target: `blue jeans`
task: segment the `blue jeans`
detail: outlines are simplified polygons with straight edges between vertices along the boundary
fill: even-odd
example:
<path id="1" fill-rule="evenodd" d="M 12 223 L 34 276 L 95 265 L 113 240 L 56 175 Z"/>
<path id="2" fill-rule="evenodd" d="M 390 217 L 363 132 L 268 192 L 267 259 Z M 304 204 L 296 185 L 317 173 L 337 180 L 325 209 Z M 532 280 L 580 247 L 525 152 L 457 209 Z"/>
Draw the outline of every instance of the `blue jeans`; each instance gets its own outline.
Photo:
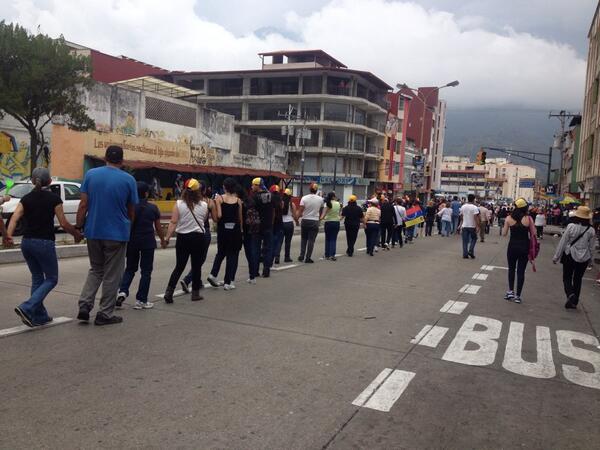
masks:
<path id="1" fill-rule="evenodd" d="M 476 228 L 469 228 L 463 227 L 462 230 L 463 257 L 470 255 L 474 256 L 474 249 L 477 242 L 477 237 Z"/>
<path id="2" fill-rule="evenodd" d="M 284 230 L 283 225 L 279 226 L 275 226 L 273 230 L 273 234 L 271 248 L 271 261 L 270 266 L 272 266 L 275 257 L 279 257 L 281 248 L 284 238 Z"/>
<path id="3" fill-rule="evenodd" d="M 34 239 L 26 238 L 22 240 L 21 249 L 23 255 L 26 261 L 32 276 L 31 297 L 26 301 L 22 303 L 19 307 L 31 320 L 36 325 L 40 325 L 48 322 L 50 318 L 43 304 L 44 300 L 49 293 L 56 285 L 58 281 L 58 264 L 55 246 L 55 242 L 50 240 Z"/>
<path id="4" fill-rule="evenodd" d="M 271 267 L 272 257 L 273 229 L 267 229 L 259 232 L 258 234 L 252 235 L 252 243 L 251 241 L 252 249 L 252 269 L 250 273 L 250 278 L 254 278 L 259 275 L 260 259 L 262 252 L 263 264 L 263 273 L 269 273 Z"/>
<path id="5" fill-rule="evenodd" d="M 406 227 L 405 230 L 406 241 L 408 242 L 412 242 L 415 230 L 415 226 L 410 226 L 412 227 Z"/>
<path id="6" fill-rule="evenodd" d="M 446 237 L 450 235 L 452 232 L 452 223 L 451 221 L 441 220 L 442 230 L 441 234 Z"/>
<path id="7" fill-rule="evenodd" d="M 336 248 L 337 238 L 340 228 L 340 221 L 327 221 L 324 223 L 325 241 L 325 257 L 335 257 L 336 253 Z"/>
<path id="8" fill-rule="evenodd" d="M 141 276 L 136 296 L 136 300 L 143 303 L 147 303 L 149 290 L 151 282 L 151 276 L 153 269 L 153 264 L 155 248 L 145 249 L 139 249 L 128 245 L 126 259 L 126 266 L 119 291 L 124 293 L 129 297 L 129 289 L 138 267 L 140 268 Z"/>
<path id="9" fill-rule="evenodd" d="M 378 237 L 380 226 L 378 223 L 367 223 L 365 229 L 367 241 L 367 254 L 373 254 L 374 248 L 378 241 Z"/>
<path id="10" fill-rule="evenodd" d="M 452 226 L 451 231 L 453 234 L 457 232 L 459 221 L 460 216 L 458 215 L 452 215 Z"/>

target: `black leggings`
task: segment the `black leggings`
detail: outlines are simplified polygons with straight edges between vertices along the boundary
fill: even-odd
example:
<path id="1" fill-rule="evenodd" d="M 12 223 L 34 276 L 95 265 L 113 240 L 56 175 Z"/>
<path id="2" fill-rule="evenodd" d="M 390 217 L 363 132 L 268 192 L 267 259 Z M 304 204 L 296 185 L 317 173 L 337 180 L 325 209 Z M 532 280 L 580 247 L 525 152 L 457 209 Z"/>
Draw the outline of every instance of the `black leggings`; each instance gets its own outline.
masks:
<path id="1" fill-rule="evenodd" d="M 394 224 L 392 223 L 381 223 L 380 226 L 381 242 L 381 246 L 382 248 L 389 244 L 391 241 L 394 229 Z"/>
<path id="2" fill-rule="evenodd" d="M 515 248 L 511 248 L 510 245 L 507 252 L 508 268 L 508 274 L 509 290 L 514 292 L 515 276 L 515 272 L 516 270 L 517 282 L 517 288 L 516 295 L 520 296 L 522 291 L 525 279 L 525 272 L 528 261 L 528 251 L 523 249 Z"/>
<path id="3" fill-rule="evenodd" d="M 206 256 L 207 241 L 203 233 L 188 233 L 186 234 L 178 234 L 176 244 L 176 265 L 169 279 L 168 286 L 174 289 L 182 274 L 186 267 L 188 261 L 191 257 L 192 290 L 199 290 L 201 283 L 201 267 Z"/>
<path id="4" fill-rule="evenodd" d="M 589 261 L 583 262 L 576 262 L 569 255 L 567 255 L 563 264 L 563 281 L 565 293 L 567 297 L 574 305 L 578 305 L 582 283 L 582 279 L 586 271 Z"/>

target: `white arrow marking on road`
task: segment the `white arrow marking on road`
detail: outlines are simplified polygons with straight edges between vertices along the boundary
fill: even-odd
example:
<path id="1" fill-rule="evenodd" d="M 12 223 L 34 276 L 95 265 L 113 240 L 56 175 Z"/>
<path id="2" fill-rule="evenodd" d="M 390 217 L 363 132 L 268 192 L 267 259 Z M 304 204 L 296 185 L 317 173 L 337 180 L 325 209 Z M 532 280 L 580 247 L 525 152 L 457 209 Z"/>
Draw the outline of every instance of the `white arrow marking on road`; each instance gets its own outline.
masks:
<path id="1" fill-rule="evenodd" d="M 476 280 L 480 280 L 483 281 L 487 280 L 488 276 L 488 274 L 477 273 L 473 275 L 472 279 Z"/>
<path id="2" fill-rule="evenodd" d="M 73 318 L 63 317 L 55 317 L 51 323 L 42 326 L 30 327 L 23 325 L 11 328 L 0 330 L 0 338 L 37 330 L 48 328 L 54 326 L 59 325 L 73 321 Z"/>
<path id="3" fill-rule="evenodd" d="M 415 375 L 415 373 L 406 371 L 389 369 L 385 368 L 377 377 L 352 403 L 353 405 L 372 409 L 385 412 L 389 412 L 394 404 L 406 389 L 408 385 Z"/>
<path id="4" fill-rule="evenodd" d="M 457 314 L 457 315 L 461 314 L 468 305 L 468 302 L 455 301 L 451 300 L 450 299 L 440 310 L 440 312 L 445 313 L 453 314 Z"/>
<path id="5" fill-rule="evenodd" d="M 475 285 L 466 284 L 458 291 L 461 293 L 473 294 L 477 294 L 481 286 Z"/>

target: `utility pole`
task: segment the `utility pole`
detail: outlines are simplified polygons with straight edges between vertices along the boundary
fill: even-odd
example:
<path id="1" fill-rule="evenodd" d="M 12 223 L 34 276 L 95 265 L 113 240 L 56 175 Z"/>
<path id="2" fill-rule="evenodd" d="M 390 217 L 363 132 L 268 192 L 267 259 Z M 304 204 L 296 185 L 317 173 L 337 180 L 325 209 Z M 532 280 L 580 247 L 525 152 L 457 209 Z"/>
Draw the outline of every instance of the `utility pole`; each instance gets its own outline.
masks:
<path id="1" fill-rule="evenodd" d="M 337 168 L 338 152 L 338 148 L 336 145 L 335 149 L 334 166 L 333 185 L 333 190 L 335 193 L 337 178 Z"/>
<path id="2" fill-rule="evenodd" d="M 550 185 L 551 177 L 551 172 L 552 158 L 553 148 L 551 145 L 549 148 L 548 163 L 547 178 L 547 182 L 546 186 L 548 186 Z"/>
<path id="3" fill-rule="evenodd" d="M 298 122 L 301 117 L 296 111 L 292 104 L 289 104 L 287 112 L 283 113 L 278 113 L 278 117 L 282 117 L 286 119 L 289 124 L 283 127 L 282 134 L 287 134 L 287 149 L 289 154 L 290 136 L 295 136 L 295 140 L 294 145 L 296 149 L 299 147 L 301 148 L 301 168 L 300 191 L 300 196 L 304 195 L 303 194 L 304 176 L 305 154 L 304 141 L 307 129 L 306 124 L 308 119 L 305 113 L 304 115 L 302 127 L 299 133 L 297 128 L 295 128 L 293 124 Z"/>
<path id="4" fill-rule="evenodd" d="M 562 193 L 563 175 L 563 170 L 565 146 L 565 129 L 567 120 L 581 114 L 575 114 L 562 110 L 557 114 L 550 112 L 548 118 L 558 118 L 561 124 L 561 128 L 559 140 L 560 160 L 560 169 L 558 187 L 558 193 L 559 197 Z"/>

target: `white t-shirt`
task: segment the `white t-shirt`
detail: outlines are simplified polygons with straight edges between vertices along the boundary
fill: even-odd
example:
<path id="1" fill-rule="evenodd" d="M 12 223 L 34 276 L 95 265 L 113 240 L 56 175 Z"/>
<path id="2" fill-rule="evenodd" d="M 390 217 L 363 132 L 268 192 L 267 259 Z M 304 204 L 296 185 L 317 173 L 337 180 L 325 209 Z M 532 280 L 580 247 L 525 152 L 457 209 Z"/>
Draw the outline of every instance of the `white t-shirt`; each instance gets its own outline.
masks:
<path id="1" fill-rule="evenodd" d="M 396 213 L 397 224 L 402 225 L 406 219 L 406 208 L 400 205 L 394 205 L 395 215 Z"/>
<path id="2" fill-rule="evenodd" d="M 535 218 L 535 226 L 545 226 L 546 224 L 546 217 L 544 214 L 538 213 Z"/>
<path id="3" fill-rule="evenodd" d="M 462 228 L 476 228 L 475 216 L 479 214 L 479 209 L 476 205 L 469 203 L 465 203 L 467 204 L 462 205 L 460 209 L 460 215 L 463 217 L 462 222 Z"/>
<path id="4" fill-rule="evenodd" d="M 451 208 L 448 207 L 444 208 L 437 214 L 441 216 L 441 220 L 451 222 L 452 220 L 452 216 L 453 212 Z"/>
<path id="5" fill-rule="evenodd" d="M 176 232 L 179 234 L 186 234 L 194 232 L 200 233 L 204 233 L 204 223 L 208 214 L 208 206 L 206 202 L 201 201 L 194 206 L 194 214 L 192 214 L 187 205 L 183 200 L 177 200 L 176 204 L 179 214 L 179 220 L 176 227 Z"/>
<path id="6" fill-rule="evenodd" d="M 320 216 L 320 211 L 323 206 L 324 202 L 323 198 L 315 194 L 309 194 L 304 196 L 303 196 L 300 202 L 300 206 L 303 206 L 304 208 L 302 219 L 311 220 L 319 220 Z"/>

